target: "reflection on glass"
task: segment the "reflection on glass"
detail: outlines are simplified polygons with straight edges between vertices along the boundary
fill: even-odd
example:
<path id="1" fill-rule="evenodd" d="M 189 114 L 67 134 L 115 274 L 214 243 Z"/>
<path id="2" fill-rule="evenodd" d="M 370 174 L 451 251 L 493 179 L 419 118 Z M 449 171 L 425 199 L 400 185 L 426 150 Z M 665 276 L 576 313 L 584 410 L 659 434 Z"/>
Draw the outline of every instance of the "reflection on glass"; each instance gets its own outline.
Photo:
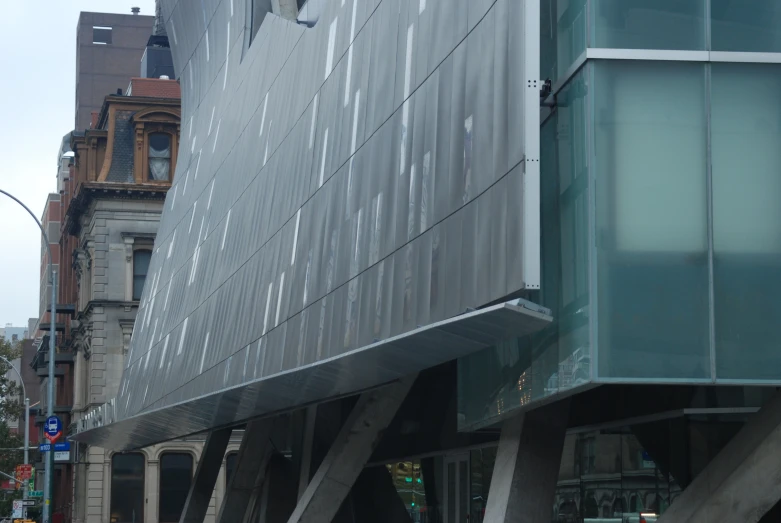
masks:
<path id="1" fill-rule="evenodd" d="M 459 360 L 459 423 L 461 428 L 483 424 L 492 418 L 558 392 L 588 383 L 591 379 L 591 349 L 589 341 L 589 275 L 588 158 L 586 145 L 588 85 L 586 72 L 582 69 L 558 95 L 557 111 L 543 125 L 541 132 L 541 227 L 542 283 L 537 302 L 551 309 L 554 320 L 551 325 L 535 336 L 506 342 Z"/>
<path id="2" fill-rule="evenodd" d="M 555 523 L 580 523 L 591 520 L 624 522 L 637 521 L 641 513 L 658 515 L 663 514 L 672 499 L 681 492 L 681 488 L 669 480 L 670 475 L 657 464 L 635 434 L 643 432 L 637 427 L 625 427 L 618 429 L 604 430 L 568 435 L 565 441 L 553 511 Z M 670 455 L 659 455 L 664 463 L 671 463 Z M 656 423 L 668 424 L 669 420 Z"/>
<path id="3" fill-rule="evenodd" d="M 596 228 L 599 308 L 599 376 L 629 378 L 709 378 L 708 259 L 707 255 L 705 70 L 703 64 L 607 61 L 593 64 L 594 125 L 596 196 Z"/>
<path id="4" fill-rule="evenodd" d="M 496 458 L 497 447 L 489 447 L 481 449 L 470 451 L 470 496 L 471 502 L 469 523 L 483 523 L 484 520 L 492 474 Z"/>
<path id="5" fill-rule="evenodd" d="M 685 50 L 702 50 L 706 49 L 705 32 L 705 18 L 706 0 L 593 0 L 591 4 L 591 39 L 590 47 L 603 48 Z"/>
<path id="6" fill-rule="evenodd" d="M 776 65 L 742 64 L 712 64 L 711 126 L 712 144 L 714 275 L 716 370 L 718 378 L 735 379 L 781 379 L 781 354 L 778 350 L 777 322 L 781 315 L 781 280 L 778 276 L 781 272 L 781 149 L 778 145 L 781 141 L 781 73 Z"/>
<path id="7" fill-rule="evenodd" d="M 412 523 L 435 523 L 436 501 L 430 498 L 435 495 L 430 490 L 431 486 L 426 482 L 430 479 L 433 486 L 434 478 L 425 478 L 424 471 L 427 467 L 420 461 L 409 461 L 386 465 L 398 494 L 406 509 Z"/>
<path id="8" fill-rule="evenodd" d="M 541 11 L 541 78 L 550 79 L 554 82 L 563 74 L 586 49 L 586 0 L 542 0 L 540 5 Z"/>
<path id="9" fill-rule="evenodd" d="M 159 522 L 164 523 L 174 523 L 179 521 L 189 492 L 193 467 L 193 456 L 187 453 L 166 452 L 160 457 L 160 486 L 159 509 Z"/>
<path id="10" fill-rule="evenodd" d="M 456 501 L 457 497 L 456 492 L 456 464 L 452 462 L 447 464 L 447 495 L 446 518 L 446 523 L 457 523 L 456 518 Z"/>
<path id="11" fill-rule="evenodd" d="M 126 454 L 113 454 L 111 462 L 111 497 L 110 516 L 112 523 L 144 523 L 144 479 L 145 459 L 143 454 L 137 453 L 128 453 Z"/>
<path id="12" fill-rule="evenodd" d="M 771 52 L 781 52 L 781 3 L 776 0 L 711 0 L 711 33 L 712 51 Z"/>
<path id="13" fill-rule="evenodd" d="M 459 461 L 459 495 L 458 497 L 459 513 L 458 523 L 469 523 L 469 486 L 468 463 L 467 461 Z"/>

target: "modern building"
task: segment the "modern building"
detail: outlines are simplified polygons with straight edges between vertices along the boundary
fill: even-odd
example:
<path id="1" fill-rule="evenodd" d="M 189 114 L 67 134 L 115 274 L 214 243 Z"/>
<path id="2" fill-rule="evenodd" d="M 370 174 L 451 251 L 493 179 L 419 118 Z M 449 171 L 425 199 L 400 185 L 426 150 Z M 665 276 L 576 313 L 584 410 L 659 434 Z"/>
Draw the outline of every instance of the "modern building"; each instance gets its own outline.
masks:
<path id="1" fill-rule="evenodd" d="M 135 12 L 131 14 L 121 14 L 86 12 L 81 12 L 77 26 L 76 89 L 76 109 L 75 130 L 80 132 L 91 127 L 92 113 L 100 110 L 106 95 L 124 92 L 131 77 L 138 76 L 141 63 L 149 37 L 152 33 L 155 17 L 142 15 Z"/>
<path id="2" fill-rule="evenodd" d="M 203 522 L 233 430 L 243 428 L 241 447 L 216 522 L 596 522 L 777 521 L 781 488 L 772 479 L 781 465 L 777 442 L 781 425 L 778 276 L 781 259 L 778 102 L 781 84 L 781 6 L 771 0 L 685 2 L 582 0 L 313 0 L 301 6 L 291 1 L 209 0 L 197 4 L 163 0 L 162 7 L 183 99 L 182 131 L 176 175 L 165 205 L 117 396 L 79 421 L 73 440 L 123 451 L 202 433 L 208 433 L 181 521 Z M 139 455 L 135 468 L 153 466 Z"/>

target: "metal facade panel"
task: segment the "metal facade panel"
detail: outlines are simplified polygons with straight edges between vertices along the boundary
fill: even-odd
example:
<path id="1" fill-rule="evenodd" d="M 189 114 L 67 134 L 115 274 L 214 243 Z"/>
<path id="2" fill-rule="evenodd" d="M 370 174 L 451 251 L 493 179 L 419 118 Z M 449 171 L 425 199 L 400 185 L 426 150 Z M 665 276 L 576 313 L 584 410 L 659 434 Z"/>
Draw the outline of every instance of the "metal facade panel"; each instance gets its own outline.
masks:
<path id="1" fill-rule="evenodd" d="M 464 0 L 324 0 L 316 26 L 309 28 L 268 14 L 249 48 L 245 20 L 248 0 L 204 0 L 200 3 L 171 0 L 163 1 L 176 69 L 183 88 L 182 140 L 173 187 L 169 192 L 119 394 L 112 408 L 112 420 L 142 420 L 149 412 L 192 412 L 188 404 L 198 400 L 199 431 L 222 415 L 205 410 L 220 403 L 224 389 L 239 390 L 253 405 L 236 405 L 234 410 L 254 416 L 385 383 L 395 375 L 372 367 L 360 369 L 347 362 L 356 351 L 381 352 L 365 361 L 393 363 L 397 351 L 417 354 L 418 361 L 403 368 L 411 371 L 450 360 L 486 344 L 472 343 L 454 348 L 441 337 L 403 337 L 424 325 L 453 318 L 526 288 L 528 244 L 539 243 L 539 231 L 530 235 L 523 202 L 540 196 L 524 194 L 525 98 L 539 94 L 525 86 L 523 26 L 524 12 L 510 0 L 471 3 Z M 317 389 L 305 390 L 309 378 L 296 377 L 300 371 L 326 364 L 340 372 L 316 371 Z M 133 434 L 150 442 L 155 431 L 138 422 Z M 169 439 L 197 428 L 170 429 L 161 422 L 160 431 Z M 290 392 L 280 385 L 288 381 L 305 380 Z M 381 341 L 401 336 L 398 346 Z M 95 428 L 94 417 L 80 429 Z M 487 333 L 484 342 L 499 339 Z"/>
<path id="2" fill-rule="evenodd" d="M 136 448 L 221 426 L 233 424 L 260 415 L 268 415 L 325 398 L 341 396 L 389 382 L 413 373 L 414 369 L 425 368 L 475 351 L 512 336 L 521 336 L 537 331 L 550 323 L 551 316 L 508 302 L 465 314 L 456 318 L 430 324 L 350 352 L 261 379 L 252 381 L 251 377 L 263 374 L 270 344 L 275 343 L 274 336 L 264 336 L 256 343 L 245 347 L 234 356 L 204 372 L 202 376 L 217 392 L 206 395 L 196 395 L 194 389 L 184 386 L 185 394 L 177 396 L 176 404 L 170 406 L 160 402 L 151 408 L 127 418 L 120 415 L 122 397 L 113 400 L 88 416 L 81 424 L 81 431 L 74 439 L 114 449 Z"/>

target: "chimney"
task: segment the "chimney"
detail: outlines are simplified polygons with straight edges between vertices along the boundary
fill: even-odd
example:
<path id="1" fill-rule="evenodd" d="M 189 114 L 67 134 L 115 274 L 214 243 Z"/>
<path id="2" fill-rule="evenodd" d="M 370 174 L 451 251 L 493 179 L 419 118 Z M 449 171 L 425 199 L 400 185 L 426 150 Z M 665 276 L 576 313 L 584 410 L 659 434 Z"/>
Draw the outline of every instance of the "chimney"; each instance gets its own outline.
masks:
<path id="1" fill-rule="evenodd" d="M 140 12 L 140 7 L 133 7 L 132 6 L 131 11 L 133 15 L 138 15 Z"/>
<path id="2" fill-rule="evenodd" d="M 153 28 L 153 36 L 167 36 L 164 19 L 162 13 L 162 5 L 161 7 L 162 0 L 156 0 L 155 5 L 155 20 Z"/>

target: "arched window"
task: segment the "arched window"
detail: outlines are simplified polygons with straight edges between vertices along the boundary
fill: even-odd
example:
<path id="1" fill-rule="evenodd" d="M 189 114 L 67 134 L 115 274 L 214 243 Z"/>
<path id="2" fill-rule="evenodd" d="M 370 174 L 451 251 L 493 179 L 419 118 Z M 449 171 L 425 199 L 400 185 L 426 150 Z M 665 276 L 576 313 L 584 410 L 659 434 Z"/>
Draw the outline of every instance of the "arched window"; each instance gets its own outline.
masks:
<path id="1" fill-rule="evenodd" d="M 151 133 L 148 138 L 149 144 L 149 149 L 148 153 L 149 161 L 149 180 L 156 181 L 170 181 L 171 155 L 171 135 L 164 133 Z"/>
<path id="2" fill-rule="evenodd" d="M 179 523 L 191 484 L 193 467 L 193 456 L 188 453 L 167 452 L 161 455 L 160 462 L 159 522 L 163 523 Z"/>
<path id="3" fill-rule="evenodd" d="M 230 480 L 232 476 L 236 469 L 237 457 L 237 453 L 233 452 L 234 453 L 229 453 L 226 457 L 225 471 L 226 487 L 230 485 Z"/>
<path id="4" fill-rule="evenodd" d="M 152 254 L 152 250 L 136 250 L 133 254 L 133 300 L 140 300 L 148 270 Z"/>
<path id="5" fill-rule="evenodd" d="M 110 519 L 111 523 L 144 523 L 144 487 L 145 465 L 144 455 L 139 453 L 128 453 L 126 454 L 114 454 L 111 463 L 111 480 Z"/>

